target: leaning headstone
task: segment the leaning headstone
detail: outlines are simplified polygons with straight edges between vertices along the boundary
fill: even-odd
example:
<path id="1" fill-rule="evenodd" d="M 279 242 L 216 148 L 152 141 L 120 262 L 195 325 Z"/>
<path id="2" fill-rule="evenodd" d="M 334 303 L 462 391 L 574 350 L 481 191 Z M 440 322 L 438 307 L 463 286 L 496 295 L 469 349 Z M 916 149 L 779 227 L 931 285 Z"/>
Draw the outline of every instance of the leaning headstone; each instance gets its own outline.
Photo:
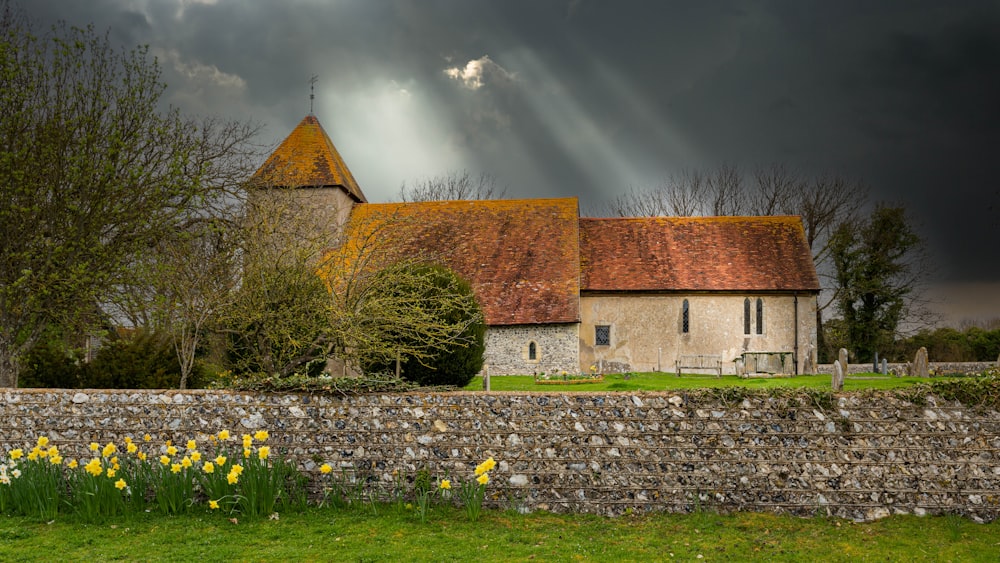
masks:
<path id="1" fill-rule="evenodd" d="M 929 377 L 928 353 L 926 347 L 921 347 L 917 352 L 914 360 L 912 373 L 910 374 L 916 377 Z"/>
<path id="2" fill-rule="evenodd" d="M 884 375 L 888 374 L 888 363 L 886 358 L 882 358 L 881 362 L 880 373 Z"/>
<path id="3" fill-rule="evenodd" d="M 838 361 L 833 363 L 833 372 L 831 382 L 833 392 L 843 391 L 844 379 L 844 371 L 841 363 Z"/>
<path id="4" fill-rule="evenodd" d="M 841 364 L 842 372 L 845 376 L 849 373 L 848 355 L 848 351 L 844 348 L 840 348 L 838 355 L 838 362 Z"/>

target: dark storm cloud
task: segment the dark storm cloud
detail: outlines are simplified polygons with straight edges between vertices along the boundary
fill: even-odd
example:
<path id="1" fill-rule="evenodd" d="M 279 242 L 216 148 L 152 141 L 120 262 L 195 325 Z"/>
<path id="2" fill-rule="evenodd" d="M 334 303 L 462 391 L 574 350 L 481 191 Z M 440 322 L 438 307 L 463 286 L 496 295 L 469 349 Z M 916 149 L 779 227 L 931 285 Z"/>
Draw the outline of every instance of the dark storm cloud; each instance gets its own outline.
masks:
<path id="1" fill-rule="evenodd" d="M 1000 281 L 1000 263 L 994 256 L 1000 241 L 997 147 L 1000 89 L 1000 9 L 996 2 L 701 2 L 572 0 L 567 2 L 462 0 L 301 2 L 70 0 L 25 1 L 25 9 L 43 24 L 61 17 L 75 24 L 91 22 L 122 44 L 148 43 L 163 65 L 169 100 L 187 110 L 264 121 L 263 142 L 279 141 L 308 111 L 308 78 L 320 74 L 316 111 L 372 200 L 391 198 L 403 180 L 458 168 L 490 172 L 515 196 L 578 195 L 589 209 L 630 185 L 651 185 L 681 168 L 782 163 L 807 175 L 832 173 L 866 181 L 875 199 L 906 205 L 937 252 L 943 270 L 952 280 Z"/>

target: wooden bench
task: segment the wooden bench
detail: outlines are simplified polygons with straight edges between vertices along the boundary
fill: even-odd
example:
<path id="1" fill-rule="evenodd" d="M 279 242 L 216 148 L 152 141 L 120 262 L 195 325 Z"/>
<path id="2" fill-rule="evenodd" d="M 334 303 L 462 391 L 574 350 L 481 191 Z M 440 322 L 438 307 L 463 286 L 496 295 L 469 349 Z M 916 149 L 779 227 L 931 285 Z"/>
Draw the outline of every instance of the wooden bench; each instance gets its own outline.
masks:
<path id="1" fill-rule="evenodd" d="M 720 379 L 722 368 L 722 358 L 718 355 L 680 355 L 675 363 L 676 367 L 676 374 L 679 378 L 684 370 L 711 370 L 716 372 L 716 377 Z"/>

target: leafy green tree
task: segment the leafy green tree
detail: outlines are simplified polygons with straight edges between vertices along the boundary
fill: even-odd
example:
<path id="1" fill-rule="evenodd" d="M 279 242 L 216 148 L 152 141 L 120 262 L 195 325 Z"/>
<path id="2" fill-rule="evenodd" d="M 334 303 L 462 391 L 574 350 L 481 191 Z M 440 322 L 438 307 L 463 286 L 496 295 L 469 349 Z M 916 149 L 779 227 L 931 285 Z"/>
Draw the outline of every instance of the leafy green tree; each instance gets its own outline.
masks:
<path id="1" fill-rule="evenodd" d="M 830 252 L 836 272 L 836 285 L 838 309 L 845 326 L 847 339 L 857 361 L 871 361 L 877 352 L 891 348 L 901 323 L 911 310 L 912 298 L 924 272 L 919 267 L 921 241 L 908 222 L 903 208 L 879 205 L 867 220 L 859 222 L 846 221 L 840 224 L 831 237 Z"/>
<path id="2" fill-rule="evenodd" d="M 382 298 L 396 303 L 393 308 L 413 308 L 413 311 L 400 310 L 402 314 L 409 317 L 411 321 L 401 326 L 390 326 L 382 344 L 390 354 L 396 348 L 403 378 L 424 385 L 445 385 L 464 386 L 482 369 L 485 346 L 485 326 L 482 321 L 482 312 L 476 301 L 470 285 L 451 271 L 443 267 L 422 265 L 407 265 L 402 268 L 383 271 L 381 275 L 391 279 L 391 283 L 380 283 L 376 285 L 382 293 Z M 428 348 L 428 353 L 418 355 L 413 351 L 425 348 L 425 343 L 420 339 L 424 331 L 405 326 L 416 320 L 415 311 L 422 316 L 418 325 L 424 327 L 436 323 L 446 327 L 456 327 L 450 340 Z M 366 372 L 393 372 L 396 364 L 385 354 L 376 354 L 376 361 L 367 363 Z"/>
<path id="3" fill-rule="evenodd" d="M 0 201 L 0 387 L 16 387 L 24 355 L 41 339 L 48 326 L 84 327 L 95 320 L 98 303 L 108 303 L 114 290 L 127 285 L 135 263 L 161 239 L 223 197 L 224 190 L 233 187 L 233 158 L 247 155 L 246 144 L 254 132 L 252 127 L 212 120 L 196 122 L 159 106 L 163 88 L 157 63 L 148 59 L 146 47 L 120 52 L 90 27 L 81 30 L 57 26 L 47 35 L 36 35 L 22 15 L 7 7 L 0 16 L 0 185 L 4 191 Z"/>

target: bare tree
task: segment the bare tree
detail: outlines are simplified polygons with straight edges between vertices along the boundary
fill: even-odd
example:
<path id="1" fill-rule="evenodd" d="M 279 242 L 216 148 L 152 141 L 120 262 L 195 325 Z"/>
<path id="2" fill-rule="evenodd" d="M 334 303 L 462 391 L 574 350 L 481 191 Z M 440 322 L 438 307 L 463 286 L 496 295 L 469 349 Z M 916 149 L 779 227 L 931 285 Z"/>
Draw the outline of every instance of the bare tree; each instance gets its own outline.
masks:
<path id="1" fill-rule="evenodd" d="M 417 181 L 412 184 L 405 183 L 400 187 L 399 198 L 402 202 L 458 200 L 477 200 L 504 199 L 506 195 L 506 187 L 498 187 L 495 177 L 485 173 L 474 176 L 467 169 Z"/>
<path id="2" fill-rule="evenodd" d="M 796 175 L 792 173 L 782 164 L 773 164 L 767 167 L 758 167 L 753 171 L 754 187 L 747 195 L 748 200 L 747 209 L 749 214 L 762 216 L 785 215 L 798 214 L 797 203 L 806 189 L 804 181 Z"/>
<path id="3" fill-rule="evenodd" d="M 706 191 L 709 198 L 710 214 L 716 216 L 734 216 L 746 214 L 748 208 L 746 195 L 743 190 L 743 182 L 742 173 L 736 165 L 730 164 L 724 164 L 705 175 Z"/>

